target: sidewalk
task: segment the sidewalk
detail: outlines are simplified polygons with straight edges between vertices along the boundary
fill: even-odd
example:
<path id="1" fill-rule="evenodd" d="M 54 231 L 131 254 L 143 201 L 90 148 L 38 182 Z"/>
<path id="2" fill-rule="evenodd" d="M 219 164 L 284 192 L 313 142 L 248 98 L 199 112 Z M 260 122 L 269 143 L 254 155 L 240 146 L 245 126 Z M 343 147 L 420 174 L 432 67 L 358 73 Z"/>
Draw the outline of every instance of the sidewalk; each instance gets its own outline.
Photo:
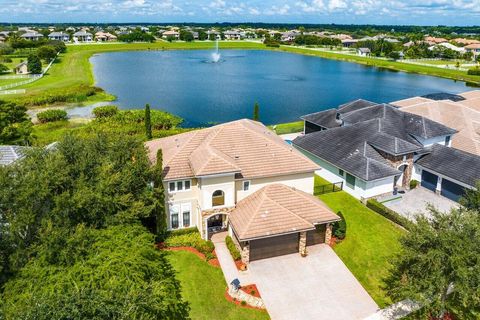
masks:
<path id="1" fill-rule="evenodd" d="M 245 271 L 239 272 L 229 251 L 225 243 L 225 239 L 228 234 L 227 232 L 221 232 L 213 235 L 211 239 L 215 246 L 215 251 L 218 259 L 227 284 L 230 285 L 231 281 L 236 278 L 240 280 L 241 285 L 245 285 L 253 283 L 251 279 L 249 270 Z"/>

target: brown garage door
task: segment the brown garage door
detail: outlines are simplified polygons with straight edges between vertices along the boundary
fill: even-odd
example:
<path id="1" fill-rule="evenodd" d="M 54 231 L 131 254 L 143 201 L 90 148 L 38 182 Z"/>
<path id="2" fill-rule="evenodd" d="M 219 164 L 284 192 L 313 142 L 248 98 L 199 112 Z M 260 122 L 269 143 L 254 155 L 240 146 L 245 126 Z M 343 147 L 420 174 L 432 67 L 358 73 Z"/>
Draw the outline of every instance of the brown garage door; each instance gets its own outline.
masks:
<path id="1" fill-rule="evenodd" d="M 294 253 L 298 252 L 298 247 L 299 237 L 298 233 L 294 233 L 296 234 L 291 234 L 250 241 L 250 261 L 268 258 L 276 256 Z"/>
<path id="2" fill-rule="evenodd" d="M 307 246 L 317 244 L 324 243 L 325 241 L 325 237 L 326 225 L 317 225 L 315 230 L 309 231 L 307 233 Z"/>

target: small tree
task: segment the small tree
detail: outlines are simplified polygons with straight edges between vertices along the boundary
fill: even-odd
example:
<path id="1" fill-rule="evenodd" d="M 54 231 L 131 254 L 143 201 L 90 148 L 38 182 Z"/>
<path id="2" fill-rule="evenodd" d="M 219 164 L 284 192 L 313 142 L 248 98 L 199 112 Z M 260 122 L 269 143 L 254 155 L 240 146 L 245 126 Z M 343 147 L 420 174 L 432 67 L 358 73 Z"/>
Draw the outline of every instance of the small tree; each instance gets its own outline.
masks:
<path id="1" fill-rule="evenodd" d="M 254 105 L 253 120 L 255 121 L 259 121 L 259 106 L 257 102 L 256 101 Z"/>
<path id="2" fill-rule="evenodd" d="M 152 139 L 152 134 L 151 117 L 150 108 L 149 104 L 146 104 L 145 109 L 145 120 L 146 136 L 148 140 Z"/>
<path id="3" fill-rule="evenodd" d="M 156 221 L 156 230 L 157 236 L 159 241 L 163 241 L 165 237 L 167 228 L 166 220 L 167 222 L 165 203 L 165 199 L 163 181 L 163 156 L 162 149 L 158 149 L 156 157 L 156 163 L 153 169 L 154 194 L 155 200 L 155 206 L 154 213 Z"/>
<path id="4" fill-rule="evenodd" d="M 480 212 L 480 181 L 477 181 L 475 189 L 466 189 L 464 196 L 459 200 L 460 204 L 466 208 L 471 210 L 475 210 Z"/>
<path id="5" fill-rule="evenodd" d="M 33 74 L 41 74 L 42 72 L 42 65 L 41 60 L 38 55 L 34 54 L 32 54 L 28 56 L 27 65 L 28 71 Z"/>
<path id="6" fill-rule="evenodd" d="M 10 71 L 10 70 L 6 65 L 2 64 L 0 64 L 0 73 L 5 73 Z"/>
<path id="7" fill-rule="evenodd" d="M 347 226 L 346 221 L 341 211 L 340 211 L 336 213 L 341 219 L 340 221 L 336 221 L 333 225 L 333 235 L 337 238 L 341 240 L 343 240 L 346 236 Z"/>
<path id="8" fill-rule="evenodd" d="M 46 46 L 42 46 L 37 50 L 37 54 L 39 58 L 44 60 L 47 62 L 49 62 L 54 59 L 57 53 L 56 48 L 51 45 L 44 45 Z"/>

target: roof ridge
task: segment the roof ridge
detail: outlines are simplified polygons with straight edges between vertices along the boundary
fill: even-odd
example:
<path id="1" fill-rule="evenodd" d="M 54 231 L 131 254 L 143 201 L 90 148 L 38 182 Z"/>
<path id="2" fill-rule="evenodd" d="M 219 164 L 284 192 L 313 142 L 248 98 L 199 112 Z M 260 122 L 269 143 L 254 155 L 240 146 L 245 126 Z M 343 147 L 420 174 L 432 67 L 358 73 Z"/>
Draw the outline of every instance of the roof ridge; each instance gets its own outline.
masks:
<path id="1" fill-rule="evenodd" d="M 262 188 L 251 195 L 249 196 L 255 195 L 256 193 L 256 197 L 261 198 L 258 200 L 258 204 L 255 207 L 256 210 L 254 211 L 257 211 L 259 207 L 264 203 L 265 199 L 265 193 L 263 189 L 267 187 L 264 187 Z M 247 223 L 243 231 L 244 234 L 246 230 L 248 230 L 253 221 L 255 217 L 255 215 L 251 215 L 250 217 L 251 218 L 247 220 Z M 242 202 L 246 199 L 248 199 L 248 197 L 245 198 L 241 200 Z M 237 209 L 238 207 L 238 203 L 236 207 Z"/>

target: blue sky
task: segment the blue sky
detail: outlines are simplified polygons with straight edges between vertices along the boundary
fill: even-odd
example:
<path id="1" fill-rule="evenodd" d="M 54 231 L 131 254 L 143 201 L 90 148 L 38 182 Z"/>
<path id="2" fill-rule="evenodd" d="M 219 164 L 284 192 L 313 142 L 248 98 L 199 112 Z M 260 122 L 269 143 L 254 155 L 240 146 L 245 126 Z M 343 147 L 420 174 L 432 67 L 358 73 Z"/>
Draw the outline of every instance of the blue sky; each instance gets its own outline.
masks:
<path id="1" fill-rule="evenodd" d="M 404 24 L 427 25 L 480 25 L 480 0 L 396 0 L 392 1 L 380 0 L 0 0 L 0 22 L 168 22 L 268 22 L 291 23 L 327 23 L 350 24 Z"/>

